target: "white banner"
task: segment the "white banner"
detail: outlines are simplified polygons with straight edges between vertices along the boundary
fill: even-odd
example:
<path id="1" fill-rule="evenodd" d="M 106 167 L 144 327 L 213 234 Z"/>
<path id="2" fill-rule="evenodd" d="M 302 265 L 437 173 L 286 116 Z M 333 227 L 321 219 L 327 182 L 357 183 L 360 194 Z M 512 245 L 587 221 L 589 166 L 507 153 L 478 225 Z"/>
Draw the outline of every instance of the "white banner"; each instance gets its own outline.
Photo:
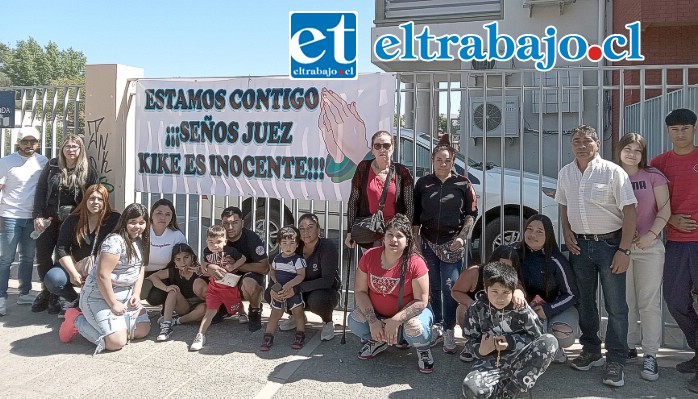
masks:
<path id="1" fill-rule="evenodd" d="M 141 192 L 162 193 L 188 193 L 204 195 L 238 195 L 294 199 L 345 200 L 349 197 L 350 183 L 356 165 L 370 154 L 370 137 L 378 130 L 392 130 L 395 101 L 395 77 L 391 74 L 360 75 L 359 80 L 302 82 L 280 77 L 213 79 L 138 79 L 136 122 L 137 148 L 136 189 Z"/>

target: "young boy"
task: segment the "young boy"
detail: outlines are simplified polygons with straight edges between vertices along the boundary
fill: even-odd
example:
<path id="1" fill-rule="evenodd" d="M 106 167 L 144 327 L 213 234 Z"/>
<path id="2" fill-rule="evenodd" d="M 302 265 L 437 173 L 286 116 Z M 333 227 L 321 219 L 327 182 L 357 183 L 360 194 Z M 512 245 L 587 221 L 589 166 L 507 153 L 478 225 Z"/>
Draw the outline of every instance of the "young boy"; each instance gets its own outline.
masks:
<path id="1" fill-rule="evenodd" d="M 295 339 L 291 347 L 295 349 L 301 349 L 305 341 L 305 327 L 304 304 L 302 296 L 296 287 L 304 280 L 306 264 L 304 258 L 295 252 L 300 243 L 300 232 L 293 226 L 286 226 L 279 230 L 278 236 L 280 241 L 280 252 L 274 259 L 271 266 L 269 276 L 272 281 L 270 291 L 272 311 L 260 349 L 262 351 L 268 351 L 273 344 L 276 329 L 285 309 L 291 312 L 295 321 L 296 329 Z"/>
<path id="2" fill-rule="evenodd" d="M 511 267 L 499 262 L 491 262 L 484 267 L 483 276 L 485 290 L 478 293 L 475 301 L 469 308 L 463 328 L 463 336 L 469 340 L 466 344 L 475 356 L 475 362 L 471 372 L 467 374 L 463 382 L 463 395 L 467 398 L 510 398 L 533 387 L 537 379 L 547 368 L 553 359 L 558 347 L 557 339 L 552 334 L 543 334 L 542 324 L 534 311 L 528 306 L 520 310 L 515 310 L 512 303 L 513 293 L 518 284 L 516 271 Z"/>
<path id="3" fill-rule="evenodd" d="M 668 221 L 663 276 L 663 293 L 668 309 L 685 335 L 688 345 L 698 354 L 698 315 L 693 306 L 692 288 L 698 283 L 698 183 L 698 152 L 694 143 L 698 118 L 695 113 L 687 109 L 677 109 L 670 112 L 665 118 L 668 134 L 673 144 L 673 149 L 655 157 L 650 164 L 662 172 L 669 181 L 670 198 L 672 214 Z M 676 365 L 676 369 L 682 373 L 694 373 L 694 378 L 689 382 L 688 389 L 698 393 L 698 355 L 689 360 Z"/>
<path id="4" fill-rule="evenodd" d="M 224 305 L 229 314 L 236 314 L 242 307 L 240 292 L 236 285 L 239 278 L 231 273 L 246 262 L 246 258 L 234 248 L 226 245 L 226 229 L 220 225 L 214 225 L 208 229 L 206 242 L 207 246 L 203 254 L 202 269 L 206 273 L 208 264 L 213 264 L 224 268 L 228 273 L 222 275 L 210 276 L 206 298 L 206 312 L 202 318 L 199 330 L 190 348 L 191 351 L 199 351 L 205 343 L 205 334 L 220 306 Z M 232 258 L 235 263 L 229 264 L 228 257 Z"/>

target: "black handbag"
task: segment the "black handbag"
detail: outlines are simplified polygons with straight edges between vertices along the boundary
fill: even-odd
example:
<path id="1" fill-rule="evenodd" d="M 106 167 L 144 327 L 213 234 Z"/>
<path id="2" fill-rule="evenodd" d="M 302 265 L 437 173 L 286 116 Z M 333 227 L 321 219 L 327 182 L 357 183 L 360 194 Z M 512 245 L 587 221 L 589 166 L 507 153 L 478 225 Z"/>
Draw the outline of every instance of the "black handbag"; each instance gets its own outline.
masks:
<path id="1" fill-rule="evenodd" d="M 394 169 L 394 165 L 391 164 L 385 182 L 379 204 L 378 211 L 370 217 L 355 218 L 354 223 L 351 228 L 351 239 L 358 244 L 372 244 L 381 239 L 385 232 L 385 224 L 383 215 L 383 211 Z"/>

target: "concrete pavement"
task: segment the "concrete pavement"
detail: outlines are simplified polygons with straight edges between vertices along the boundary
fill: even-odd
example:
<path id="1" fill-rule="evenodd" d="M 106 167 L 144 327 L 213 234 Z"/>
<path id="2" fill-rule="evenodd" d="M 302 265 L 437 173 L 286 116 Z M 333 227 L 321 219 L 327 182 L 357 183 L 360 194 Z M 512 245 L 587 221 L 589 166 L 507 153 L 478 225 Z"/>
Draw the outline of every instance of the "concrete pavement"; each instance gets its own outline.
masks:
<path id="1" fill-rule="evenodd" d="M 195 325 L 177 326 L 169 342 L 154 342 L 159 329 L 154 326 L 148 339 L 131 343 L 122 351 L 91 356 L 95 347 L 79 336 L 71 344 L 62 344 L 58 339 L 59 320 L 53 315 L 31 313 L 29 305 L 16 305 L 16 281 L 12 280 L 7 315 L 0 318 L 0 398 L 61 398 L 96 397 L 195 398 L 202 397 L 268 398 L 459 398 L 462 380 L 470 366 L 459 361 L 458 355 L 445 355 L 439 346 L 433 350 L 436 370 L 430 376 L 418 373 L 415 349 L 400 350 L 391 348 L 369 362 L 355 357 L 361 343 L 348 333 L 346 346 L 340 344 L 342 312 L 335 312 L 337 338 L 328 342 L 320 342 L 320 319 L 309 314 L 306 346 L 299 352 L 290 348 L 294 332 L 278 332 L 271 352 L 263 353 L 258 350 L 263 332 L 248 333 L 246 326 L 231 320 L 211 327 L 207 336 L 207 345 L 197 354 L 187 350 L 196 332 Z M 653 383 L 640 379 L 641 359 L 627 364 L 624 388 L 612 388 L 601 384 L 602 367 L 583 373 L 564 365 L 552 365 L 533 390 L 533 398 L 685 398 L 694 396 L 683 387 L 691 376 L 679 374 L 673 367 L 677 362 L 688 359 L 692 354 L 673 350 L 664 350 L 659 354 L 660 378 Z M 265 321 L 270 312 L 267 306 L 264 312 Z M 571 353 L 572 358 L 580 351 L 577 347 Z M 154 322 L 157 313 L 151 312 Z"/>

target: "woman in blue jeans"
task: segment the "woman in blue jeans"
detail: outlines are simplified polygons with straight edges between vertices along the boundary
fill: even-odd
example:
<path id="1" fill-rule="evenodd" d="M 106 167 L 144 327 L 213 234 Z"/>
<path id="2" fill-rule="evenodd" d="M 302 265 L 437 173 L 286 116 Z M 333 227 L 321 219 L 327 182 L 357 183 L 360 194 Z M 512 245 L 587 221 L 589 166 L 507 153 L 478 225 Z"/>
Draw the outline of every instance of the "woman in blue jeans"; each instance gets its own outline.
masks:
<path id="1" fill-rule="evenodd" d="M 355 289 L 356 307 L 348 318 L 348 324 L 352 332 L 366 342 L 357 356 L 361 359 L 371 359 L 390 345 L 397 345 L 403 339 L 417 350 L 419 372 L 432 373 L 434 362 L 430 348 L 433 315 L 428 307 L 429 279 L 427 267 L 422 257 L 417 254 L 413 239 L 410 220 L 402 214 L 398 214 L 387 224 L 382 246 L 369 249 L 360 260 L 355 279 Z"/>
<path id="2" fill-rule="evenodd" d="M 467 177 L 459 175 L 452 171 L 455 159 L 456 152 L 450 144 L 448 135 L 443 135 L 432 153 L 433 173 L 419 179 L 414 190 L 414 201 L 415 207 L 413 227 L 417 243 L 421 250 L 429 270 L 430 290 L 430 302 L 434 315 L 433 345 L 443 336 L 443 351 L 450 354 L 457 352 L 454 334 L 456 324 L 456 311 L 458 303 L 452 298 L 451 291 L 460 274 L 466 249 L 465 244 L 477 214 L 476 197 L 472 186 Z"/>
<path id="3" fill-rule="evenodd" d="M 56 247 L 58 264 L 48 271 L 44 279 L 44 283 L 49 292 L 59 297 L 62 303 L 62 308 L 58 316 L 59 318 L 63 317 L 67 308 L 77 306 L 78 295 L 73 286 L 81 286 L 86 276 L 82 276 L 75 267 L 75 263 L 89 256 L 96 254 L 107 235 L 113 231 L 121 215 L 110 208 L 108 192 L 105 186 L 96 183 L 86 189 L 82 200 L 72 214 L 61 225 Z"/>

